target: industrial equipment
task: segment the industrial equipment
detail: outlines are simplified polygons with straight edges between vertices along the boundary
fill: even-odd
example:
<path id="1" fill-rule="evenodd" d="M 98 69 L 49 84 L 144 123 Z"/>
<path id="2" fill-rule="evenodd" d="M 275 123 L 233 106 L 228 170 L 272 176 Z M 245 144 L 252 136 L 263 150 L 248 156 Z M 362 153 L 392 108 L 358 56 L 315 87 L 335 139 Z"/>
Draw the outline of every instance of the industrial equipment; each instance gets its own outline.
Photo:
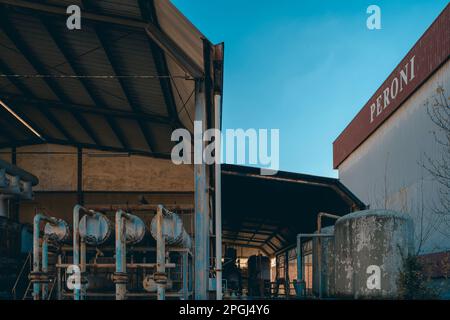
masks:
<path id="1" fill-rule="evenodd" d="M 225 254 L 223 266 L 223 279 L 226 280 L 227 285 L 227 289 L 226 296 L 240 296 L 242 293 L 242 271 L 237 265 L 237 252 L 235 248 L 229 247 L 225 249 Z"/>
<path id="2" fill-rule="evenodd" d="M 266 256 L 260 255 L 255 255 L 248 258 L 248 293 L 250 297 L 270 297 L 270 258 Z"/>
<path id="3" fill-rule="evenodd" d="M 111 211 L 114 215 L 114 226 L 110 217 L 111 210 L 100 210 L 76 205 L 73 210 L 73 229 L 72 246 L 67 245 L 70 238 L 70 230 L 67 223 L 59 219 L 40 214 L 36 215 L 34 222 L 33 271 L 30 275 L 34 299 L 50 299 L 55 290 L 57 299 L 73 299 L 77 300 L 94 299 L 111 299 L 122 300 L 130 298 L 136 299 L 169 298 L 189 299 L 192 291 L 192 256 L 190 251 L 192 244 L 191 236 L 187 233 L 180 215 L 161 206 L 141 205 L 138 209 L 152 215 L 151 233 L 147 233 L 146 220 L 129 210 L 119 208 Z M 50 251 L 58 257 L 53 266 L 49 266 L 49 242 L 55 244 Z M 46 222 L 41 242 L 41 224 L 44 220 Z M 53 283 L 50 291 L 48 283 Z"/>

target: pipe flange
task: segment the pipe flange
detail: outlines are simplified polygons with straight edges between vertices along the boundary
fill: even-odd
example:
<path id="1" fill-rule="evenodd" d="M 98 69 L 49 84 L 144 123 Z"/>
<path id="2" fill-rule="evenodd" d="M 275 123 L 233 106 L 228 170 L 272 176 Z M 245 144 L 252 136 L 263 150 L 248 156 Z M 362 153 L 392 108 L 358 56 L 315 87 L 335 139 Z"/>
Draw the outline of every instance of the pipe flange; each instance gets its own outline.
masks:
<path id="1" fill-rule="evenodd" d="M 163 285 L 167 284 L 168 279 L 167 274 L 168 273 L 159 272 L 155 272 L 153 275 L 153 280 L 158 284 L 163 284 Z"/>
<path id="2" fill-rule="evenodd" d="M 30 282 L 35 283 L 50 283 L 51 281 L 47 273 L 43 272 L 32 272 L 29 274 L 29 278 Z"/>
<path id="3" fill-rule="evenodd" d="M 128 281 L 128 274 L 123 272 L 115 272 L 112 277 L 113 282 L 117 284 L 126 284 Z"/>

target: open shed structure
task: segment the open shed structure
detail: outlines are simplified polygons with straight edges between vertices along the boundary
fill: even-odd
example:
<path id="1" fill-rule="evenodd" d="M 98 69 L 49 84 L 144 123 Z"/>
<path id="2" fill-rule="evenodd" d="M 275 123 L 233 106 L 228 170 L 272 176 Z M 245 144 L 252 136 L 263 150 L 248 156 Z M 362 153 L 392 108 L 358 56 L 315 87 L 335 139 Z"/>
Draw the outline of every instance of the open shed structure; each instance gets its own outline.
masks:
<path id="1" fill-rule="evenodd" d="M 45 186 L 41 184 L 39 192 L 77 192 L 77 203 L 84 204 L 87 189 L 99 193 L 99 188 L 89 186 L 89 164 L 86 158 L 95 150 L 104 152 L 103 157 L 116 156 L 135 157 L 148 156 L 161 159 L 169 159 L 174 142 L 170 140 L 174 129 L 184 128 L 192 132 L 194 120 L 202 121 L 203 129 L 215 127 L 220 128 L 220 120 L 214 124 L 215 110 L 221 109 L 223 62 L 223 44 L 213 45 L 167 0 L 96 0 L 0 1 L 0 130 L 0 147 L 4 152 L 1 156 L 32 171 L 40 171 L 40 177 L 59 177 Z M 196 268 L 195 289 L 196 298 L 206 299 L 209 270 L 209 236 L 210 206 L 215 196 L 209 191 L 215 172 L 204 165 L 195 165 L 191 178 L 184 178 L 183 174 L 171 171 L 171 163 L 146 163 L 163 182 L 140 188 L 129 178 L 110 182 L 107 187 L 100 187 L 102 191 L 126 191 L 135 192 L 155 189 L 161 194 L 168 191 L 177 193 L 190 192 L 194 195 L 196 244 L 195 264 Z M 69 30 L 66 23 L 70 15 L 66 9 L 75 4 L 81 9 L 81 29 Z M 37 164 L 44 157 L 50 159 L 48 170 Z M 178 180 L 187 179 L 188 188 L 169 179 Z M 55 157 L 62 161 L 57 172 Z M 116 169 L 123 170 L 123 162 Z M 65 175 L 69 177 L 65 180 L 60 177 Z M 132 175 L 140 171 L 135 168 Z M 118 176 L 127 174 L 116 172 Z"/>
<path id="2" fill-rule="evenodd" d="M 221 127 L 221 104 L 223 92 L 223 44 L 213 45 L 167 0 L 52 0 L 42 1 L 20 0 L 0 0 L 0 158 L 37 176 L 39 184 L 34 187 L 35 200 L 17 203 L 11 201 L 8 215 L 0 218 L 0 224 L 15 230 L 24 224 L 31 224 L 36 212 L 45 212 L 70 223 L 75 203 L 90 208 L 114 208 L 135 211 L 149 228 L 154 213 L 145 210 L 158 204 L 184 208 L 181 220 L 194 241 L 193 252 L 194 285 L 192 298 L 203 299 L 222 296 L 222 246 L 238 248 L 244 257 L 261 253 L 277 261 L 276 274 L 289 282 L 289 253 L 294 249 L 297 233 L 314 233 L 316 217 L 320 211 L 343 215 L 365 206 L 336 179 L 281 172 L 271 176 L 260 176 L 259 169 L 228 165 L 222 167 L 203 164 L 176 166 L 169 158 L 175 142 L 170 139 L 174 129 L 185 128 L 194 136 L 194 121 L 202 121 L 203 130 Z M 68 16 L 66 8 L 76 4 L 81 10 L 81 30 L 69 30 L 66 24 Z M 287 257 L 282 264 L 279 257 Z"/>

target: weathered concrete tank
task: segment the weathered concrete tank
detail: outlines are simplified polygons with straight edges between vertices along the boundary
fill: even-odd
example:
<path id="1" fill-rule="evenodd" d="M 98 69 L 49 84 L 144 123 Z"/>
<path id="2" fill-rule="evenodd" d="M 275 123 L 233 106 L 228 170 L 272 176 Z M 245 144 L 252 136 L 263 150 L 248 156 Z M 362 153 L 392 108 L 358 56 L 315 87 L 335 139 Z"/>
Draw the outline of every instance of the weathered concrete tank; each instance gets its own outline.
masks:
<path id="1" fill-rule="evenodd" d="M 339 219 L 335 226 L 335 268 L 336 276 L 335 283 L 336 297 L 349 297 L 360 299 L 380 298 L 387 299 L 396 298 L 398 294 L 397 280 L 403 264 L 403 256 L 414 253 L 414 231 L 412 219 L 407 214 L 384 210 L 367 210 L 350 214 Z"/>
<path id="2" fill-rule="evenodd" d="M 325 237 L 321 238 L 313 238 L 313 291 L 315 295 L 324 297 L 330 297 L 334 296 L 335 288 L 335 270 L 334 237 Z M 327 234 L 334 235 L 334 226 L 329 227 L 323 228 L 322 227 L 321 234 Z M 319 263 L 318 254 L 320 254 L 320 268 Z M 320 242 L 320 248 L 318 247 Z M 319 279 L 319 273 L 321 276 Z"/>

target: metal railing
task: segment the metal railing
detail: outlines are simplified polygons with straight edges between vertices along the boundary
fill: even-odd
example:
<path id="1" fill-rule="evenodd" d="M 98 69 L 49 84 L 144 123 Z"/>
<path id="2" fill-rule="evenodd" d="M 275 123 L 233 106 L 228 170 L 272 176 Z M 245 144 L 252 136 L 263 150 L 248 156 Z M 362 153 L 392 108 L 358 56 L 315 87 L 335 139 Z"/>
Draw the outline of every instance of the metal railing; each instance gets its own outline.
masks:
<path id="1" fill-rule="evenodd" d="M 14 300 L 18 299 L 17 298 L 17 288 L 19 284 L 21 279 L 27 265 L 28 264 L 30 265 L 28 273 L 31 269 L 31 260 L 32 254 L 30 251 L 27 256 L 23 265 L 17 277 L 11 292 L 12 295 Z"/>

